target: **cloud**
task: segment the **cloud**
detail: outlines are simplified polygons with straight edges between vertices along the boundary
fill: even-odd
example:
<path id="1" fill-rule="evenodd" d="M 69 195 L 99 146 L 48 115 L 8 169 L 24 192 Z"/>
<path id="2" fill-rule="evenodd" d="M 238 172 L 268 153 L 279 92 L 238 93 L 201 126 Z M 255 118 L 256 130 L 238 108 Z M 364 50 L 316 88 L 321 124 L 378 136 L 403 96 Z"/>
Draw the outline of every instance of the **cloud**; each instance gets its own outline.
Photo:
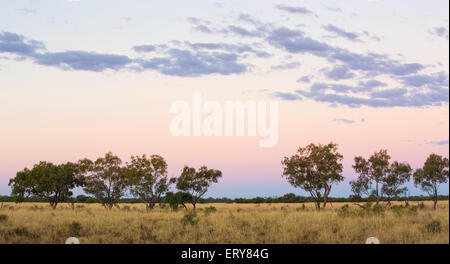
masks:
<path id="1" fill-rule="evenodd" d="M 449 37 L 449 31 L 448 27 L 436 27 L 430 30 L 429 31 L 430 34 L 447 39 L 448 41 Z"/>
<path id="2" fill-rule="evenodd" d="M 139 46 L 134 46 L 133 49 L 135 52 L 141 53 L 144 53 L 151 52 L 156 50 L 156 47 L 153 45 L 137 45 Z"/>
<path id="3" fill-rule="evenodd" d="M 273 93 L 273 95 L 277 98 L 284 100 L 291 101 L 295 101 L 302 100 L 302 99 L 298 94 L 292 93 L 278 92 Z"/>
<path id="4" fill-rule="evenodd" d="M 297 83 L 304 82 L 302 83 L 307 83 L 311 82 L 311 78 L 313 77 L 309 76 L 303 76 L 296 80 Z"/>
<path id="5" fill-rule="evenodd" d="M 335 122 L 349 124 L 351 124 L 356 123 L 354 122 L 356 121 L 342 118 L 335 118 L 331 121 Z"/>
<path id="6" fill-rule="evenodd" d="M 167 75 L 185 77 L 196 77 L 211 74 L 219 74 L 223 75 L 238 74 L 248 71 L 251 65 L 245 64 L 238 62 L 239 57 L 235 53 L 215 52 L 206 52 L 175 49 L 171 49 L 162 57 L 156 57 L 149 59 L 140 59 L 136 61 L 142 69 L 150 69 L 155 70 L 163 74 Z"/>
<path id="7" fill-rule="evenodd" d="M 267 52 L 260 50 L 254 49 L 251 45 L 247 44 L 238 44 L 216 43 L 191 43 L 187 41 L 183 42 L 194 50 L 216 50 L 236 53 L 239 54 L 254 54 L 256 57 L 265 58 L 271 57 L 271 54 Z"/>
<path id="8" fill-rule="evenodd" d="M 334 37 L 342 37 L 355 42 L 360 42 L 360 36 L 358 33 L 345 31 L 344 29 L 338 27 L 331 24 L 329 24 L 327 25 L 321 26 L 327 31 L 334 34 Z"/>
<path id="9" fill-rule="evenodd" d="M 276 8 L 283 11 L 294 14 L 315 15 L 314 14 L 314 13 L 306 8 L 304 7 L 298 7 L 282 5 L 277 5 Z"/>
<path id="10" fill-rule="evenodd" d="M 355 75 L 355 74 L 351 72 L 349 68 L 347 66 L 343 65 L 336 65 L 330 70 L 325 69 L 325 74 L 329 79 L 336 80 L 341 80 L 350 79 L 356 76 Z"/>
<path id="11" fill-rule="evenodd" d="M 271 69 L 274 70 L 282 70 L 295 69 L 299 67 L 300 67 L 301 64 L 297 62 L 292 62 L 290 63 L 283 64 L 272 66 Z"/>
<path id="12" fill-rule="evenodd" d="M 420 87 L 415 87 L 407 86 L 390 88 L 386 88 L 387 84 L 376 80 L 361 81 L 355 86 L 343 84 L 329 83 L 314 83 L 306 90 L 296 90 L 295 94 L 300 95 L 302 99 L 306 98 L 311 99 L 317 102 L 323 102 L 336 105 L 344 105 L 350 107 L 359 107 L 363 106 L 374 107 L 412 107 L 435 106 L 440 106 L 444 104 L 448 104 L 449 99 L 448 76 L 447 77 L 447 82 L 436 81 L 429 81 L 428 84 L 417 83 L 423 85 Z M 436 76 L 440 76 L 443 74 L 438 73 L 427 76 L 434 80 Z"/>
<path id="13" fill-rule="evenodd" d="M 428 75 L 422 74 L 406 76 L 401 78 L 402 82 L 406 85 L 409 86 L 417 87 L 432 86 L 447 86 L 448 88 L 449 82 L 449 77 L 447 73 L 443 72 L 439 72 L 434 74 Z"/>
<path id="14" fill-rule="evenodd" d="M 24 36 L 10 32 L 0 32 L 0 53 L 9 53 L 14 54 L 19 56 L 28 57 L 34 56 L 37 51 L 45 49 L 44 43 L 34 40 L 26 40 Z"/>
<path id="15" fill-rule="evenodd" d="M 429 144 L 443 146 L 443 145 L 447 145 L 449 144 L 449 140 L 443 140 L 439 141 L 430 141 Z"/>
<path id="16" fill-rule="evenodd" d="M 292 30 L 285 27 L 281 27 L 273 30 L 267 38 L 266 40 L 275 47 L 283 49 L 288 52 L 293 53 L 310 53 L 319 56 L 323 57 L 327 55 L 332 49 L 328 44 L 314 40 L 310 38 L 305 36 L 303 32 L 299 30 Z"/>
<path id="17" fill-rule="evenodd" d="M 126 56 L 122 55 L 104 54 L 95 53 L 91 52 L 79 51 L 67 51 L 63 52 L 59 52 L 39 54 L 34 57 L 37 64 L 48 66 L 55 66 L 67 70 L 81 70 L 99 72 L 109 69 L 116 70 L 122 69 L 126 65 L 132 62 L 132 60 Z"/>

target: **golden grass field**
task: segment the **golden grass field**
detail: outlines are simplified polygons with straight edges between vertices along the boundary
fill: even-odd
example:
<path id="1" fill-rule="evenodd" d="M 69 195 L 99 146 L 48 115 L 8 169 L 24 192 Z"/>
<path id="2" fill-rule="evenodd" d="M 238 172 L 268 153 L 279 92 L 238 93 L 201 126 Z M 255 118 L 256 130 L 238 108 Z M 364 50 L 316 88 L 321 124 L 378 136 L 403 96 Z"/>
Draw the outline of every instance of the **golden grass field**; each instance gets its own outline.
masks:
<path id="1" fill-rule="evenodd" d="M 353 243 L 360 244 L 365 243 L 366 238 L 373 236 L 378 238 L 381 243 L 449 243 L 449 201 L 440 201 L 437 208 L 434 212 L 431 202 L 424 202 L 425 208 L 416 210 L 399 208 L 389 209 L 382 213 L 366 212 L 351 203 L 346 211 L 340 209 L 346 203 L 335 203 L 320 212 L 316 211 L 313 204 L 275 204 L 203 204 L 198 206 L 197 216 L 190 220 L 185 216 L 190 210 L 181 209 L 174 212 L 169 209 L 158 207 L 151 212 L 145 212 L 145 204 L 120 204 L 120 208 L 113 208 L 110 212 L 98 204 L 77 204 L 73 211 L 69 204 L 61 204 L 53 211 L 47 203 L 6 203 L 0 204 L 0 243 L 64 243 L 67 238 L 73 236 L 78 237 L 81 243 L 242 243 Z M 216 211 L 212 212 L 205 207 L 215 206 Z M 417 206 L 419 202 L 410 202 L 410 207 Z"/>

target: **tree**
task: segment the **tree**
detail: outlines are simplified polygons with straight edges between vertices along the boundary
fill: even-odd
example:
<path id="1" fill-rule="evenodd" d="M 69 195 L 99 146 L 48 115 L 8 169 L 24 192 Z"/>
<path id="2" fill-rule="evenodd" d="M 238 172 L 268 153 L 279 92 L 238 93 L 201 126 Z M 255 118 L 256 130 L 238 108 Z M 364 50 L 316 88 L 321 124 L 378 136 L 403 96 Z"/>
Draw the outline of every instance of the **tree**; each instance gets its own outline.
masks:
<path id="1" fill-rule="evenodd" d="M 360 195 L 365 194 L 369 196 L 371 195 L 375 196 L 376 200 L 377 207 L 382 197 L 382 186 L 384 179 L 388 174 L 389 170 L 389 161 L 391 157 L 387 154 L 387 150 L 382 149 L 378 152 L 376 152 L 367 160 L 360 156 L 354 158 L 355 163 L 353 166 L 354 170 L 359 174 L 358 179 L 350 182 L 353 191 L 356 195 Z"/>
<path id="2" fill-rule="evenodd" d="M 387 154 L 387 150 L 381 149 L 380 151 L 376 152 L 367 160 L 360 156 L 354 158 L 355 162 L 353 166 L 354 170 L 359 174 L 358 178 L 350 183 L 352 191 L 355 195 L 360 197 L 364 194 L 370 197 L 374 197 L 376 201 L 376 206 L 379 206 L 380 200 L 386 197 L 389 205 L 392 198 L 404 194 L 409 190 L 403 185 L 410 180 L 412 171 L 411 166 L 405 162 L 401 163 L 397 161 L 390 163 L 391 157 Z"/>
<path id="3" fill-rule="evenodd" d="M 56 165 L 52 163 L 42 161 L 35 165 L 31 170 L 25 169 L 17 173 L 15 178 L 10 180 L 9 185 L 12 186 L 12 195 L 21 197 L 22 200 L 25 195 L 33 195 L 48 201 L 53 209 L 56 209 L 58 203 L 67 199 L 73 194 L 71 190 L 76 187 L 82 185 L 82 180 L 78 176 L 78 165 L 69 162 L 64 164 Z"/>
<path id="4" fill-rule="evenodd" d="M 173 210 L 177 210 L 179 205 L 182 205 L 186 210 L 187 208 L 185 203 L 189 203 L 192 201 L 192 197 L 189 193 L 183 192 L 178 192 L 174 193 L 170 192 L 167 192 L 165 198 L 164 197 L 164 202 L 169 204 L 170 208 Z"/>
<path id="5" fill-rule="evenodd" d="M 88 159 L 81 160 L 78 162 L 81 173 L 82 171 L 85 183 L 84 191 L 88 194 L 94 195 L 96 199 L 100 201 L 104 206 L 110 210 L 115 205 L 116 205 L 120 198 L 125 194 L 127 186 L 127 180 L 124 174 L 124 170 L 121 159 L 110 152 L 107 152 L 104 157 L 100 157 L 94 163 Z"/>
<path id="6" fill-rule="evenodd" d="M 438 189 L 439 185 L 448 181 L 449 175 L 449 159 L 436 154 L 431 154 L 425 162 L 423 167 L 416 170 L 413 175 L 415 185 L 418 186 L 432 197 L 434 202 L 433 208 L 436 209 L 437 205 L 438 197 Z"/>
<path id="7" fill-rule="evenodd" d="M 337 144 L 332 142 L 326 145 L 318 144 L 319 145 L 309 144 L 308 146 L 299 148 L 296 154 L 290 157 L 285 157 L 282 163 L 284 167 L 282 176 L 287 178 L 288 182 L 295 187 L 298 187 L 310 193 L 311 197 L 315 201 L 317 210 L 320 210 L 320 205 L 323 196 L 323 208 L 326 207 L 328 197 L 332 187 L 336 183 L 343 181 L 343 176 L 341 175 L 343 168 L 341 161 L 343 157 L 337 150 Z"/>
<path id="8" fill-rule="evenodd" d="M 25 197 L 29 196 L 31 194 L 31 190 L 32 184 L 30 178 L 31 180 L 31 172 L 28 168 L 24 168 L 24 170 L 17 172 L 15 177 L 11 179 L 10 178 L 8 185 L 11 186 L 12 190 L 11 195 L 16 203 L 18 203 L 23 202 Z"/>
<path id="9" fill-rule="evenodd" d="M 212 183 L 217 183 L 219 178 L 222 177 L 222 172 L 218 170 L 209 169 L 205 166 L 203 166 L 197 171 L 193 168 L 185 166 L 180 176 L 176 180 L 176 185 L 177 189 L 189 193 L 191 197 L 191 202 L 195 211 L 196 205 L 201 197 L 205 194 Z"/>
<path id="10" fill-rule="evenodd" d="M 130 188 L 131 194 L 138 197 L 145 202 L 147 211 L 153 209 L 156 203 L 160 200 L 162 195 L 168 191 L 170 183 L 167 174 L 167 164 L 163 157 L 157 155 L 153 155 L 148 158 L 145 154 L 140 157 L 132 156 L 129 165 L 127 162 L 126 173 Z"/>
<path id="11" fill-rule="evenodd" d="M 388 205 L 390 205 L 390 202 L 393 197 L 398 197 L 404 194 L 408 191 L 407 187 L 403 185 L 410 180 L 412 172 L 411 166 L 407 163 L 400 163 L 396 161 L 390 165 L 389 171 L 387 175 L 383 180 L 383 184 L 381 192 L 388 198 Z M 405 199 L 406 206 L 408 203 L 407 199 Z"/>

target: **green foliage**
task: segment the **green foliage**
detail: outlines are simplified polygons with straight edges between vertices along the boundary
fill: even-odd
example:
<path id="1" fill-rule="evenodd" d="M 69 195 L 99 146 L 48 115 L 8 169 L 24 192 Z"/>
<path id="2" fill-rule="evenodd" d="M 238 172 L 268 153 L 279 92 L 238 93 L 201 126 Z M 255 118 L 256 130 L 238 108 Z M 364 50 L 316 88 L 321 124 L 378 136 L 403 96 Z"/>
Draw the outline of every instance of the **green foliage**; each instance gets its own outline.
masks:
<path id="1" fill-rule="evenodd" d="M 216 207 L 212 206 L 208 206 L 210 207 L 206 207 L 204 208 L 204 212 L 207 216 L 208 215 L 217 211 Z"/>
<path id="2" fill-rule="evenodd" d="M 283 166 L 283 175 L 292 186 L 298 187 L 310 193 L 312 198 L 317 204 L 317 208 L 320 209 L 319 203 L 321 202 L 323 196 L 324 206 L 333 184 L 344 180 L 343 176 L 341 175 L 343 168 L 341 161 L 343 157 L 337 150 L 337 144 L 331 142 L 327 145 L 317 144 L 319 145 L 310 144 L 304 148 L 300 147 L 295 155 L 289 157 L 285 157 L 282 162 Z"/>
<path id="3" fill-rule="evenodd" d="M 68 226 L 70 235 L 73 236 L 79 236 L 82 229 L 82 227 L 81 223 L 77 222 L 78 221 L 75 221 L 71 222 Z"/>
<path id="4" fill-rule="evenodd" d="M 434 209 L 436 209 L 436 205 L 438 198 L 438 189 L 439 185 L 448 181 L 449 175 L 449 159 L 436 154 L 431 154 L 427 159 L 424 164 L 423 168 L 418 169 L 414 172 L 413 176 L 415 185 L 420 187 L 424 191 L 433 197 L 434 202 Z"/>
<path id="5" fill-rule="evenodd" d="M 187 211 L 184 215 L 181 221 L 183 225 L 184 226 L 188 225 L 195 226 L 197 225 L 199 220 L 195 211 Z"/>
<path id="6" fill-rule="evenodd" d="M 3 214 L 1 214 L 0 217 L 0 223 L 5 222 L 7 221 L 8 217 L 7 215 Z"/>
<path id="7" fill-rule="evenodd" d="M 442 229 L 441 224 L 439 220 L 434 220 L 427 224 L 426 223 L 425 229 L 426 227 L 427 232 L 432 233 L 440 233 Z"/>
<path id="8" fill-rule="evenodd" d="M 389 201 L 394 197 L 397 197 L 407 192 L 407 188 L 403 185 L 410 180 L 412 169 L 408 163 L 401 163 L 397 161 L 390 163 L 390 157 L 387 153 L 387 150 L 383 149 L 377 152 L 376 152 L 367 160 L 360 156 L 354 158 L 354 163 L 353 168 L 359 175 L 357 179 L 350 182 L 351 188 L 355 197 L 360 197 L 363 195 L 374 196 L 376 200 L 377 205 L 383 196 Z"/>
<path id="9" fill-rule="evenodd" d="M 172 182 L 176 182 L 176 187 L 180 190 L 189 193 L 191 196 L 191 202 L 195 211 L 196 205 L 201 197 L 205 194 L 212 183 L 217 183 L 219 178 L 222 177 L 222 172 L 218 170 L 209 169 L 205 166 L 200 167 L 200 168 L 197 172 L 195 168 L 185 166 L 181 174 L 177 179 L 173 179 Z"/>
<path id="10" fill-rule="evenodd" d="M 106 208 L 111 209 L 125 193 L 128 184 L 127 179 L 124 174 L 124 170 L 121 159 L 109 152 L 103 157 L 98 158 L 95 162 L 85 159 L 79 161 L 78 165 L 83 175 L 85 182 L 84 192 L 94 195 L 96 199 L 102 203 Z"/>
<path id="11" fill-rule="evenodd" d="M 171 182 L 169 180 L 167 176 L 167 164 L 163 157 L 157 155 L 153 155 L 148 158 L 145 154 L 140 157 L 131 156 L 131 162 L 126 164 L 125 174 L 127 178 L 131 194 L 139 198 L 147 204 L 147 210 L 153 209 L 156 203 L 160 200 L 162 195 L 168 191 Z"/>
<path id="12" fill-rule="evenodd" d="M 41 161 L 30 170 L 26 168 L 24 170 L 17 172 L 16 177 L 10 180 L 9 183 L 12 189 L 12 194 L 16 202 L 23 202 L 26 197 L 33 195 L 41 198 L 49 202 L 54 210 L 58 204 L 72 195 L 72 189 L 83 185 L 82 178 L 78 177 L 79 169 L 77 165 L 69 162 L 64 164 L 56 165 L 52 163 Z"/>
<path id="13" fill-rule="evenodd" d="M 190 202 L 192 199 L 190 194 L 182 192 L 173 193 L 168 191 L 164 199 L 164 203 L 167 203 L 171 209 L 175 211 L 178 210 L 179 206 L 181 205 L 186 208 L 185 203 Z"/>

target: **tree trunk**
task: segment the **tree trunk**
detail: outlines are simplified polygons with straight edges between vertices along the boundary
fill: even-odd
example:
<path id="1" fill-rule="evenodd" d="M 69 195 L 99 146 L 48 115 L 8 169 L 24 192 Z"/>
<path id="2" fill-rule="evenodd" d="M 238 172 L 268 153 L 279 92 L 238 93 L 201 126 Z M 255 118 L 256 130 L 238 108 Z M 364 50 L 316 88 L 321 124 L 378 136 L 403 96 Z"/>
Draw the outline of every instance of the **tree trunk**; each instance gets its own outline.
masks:
<path id="1" fill-rule="evenodd" d="M 331 189 L 331 187 L 327 187 L 325 188 L 324 197 L 324 198 L 323 206 L 324 210 L 327 204 L 327 199 Z"/>
<path id="2" fill-rule="evenodd" d="M 435 196 L 434 199 L 433 209 L 436 210 L 437 206 L 437 201 L 438 203 L 437 196 Z"/>
<path id="3" fill-rule="evenodd" d="M 196 203 L 194 202 L 192 203 L 193 207 L 194 212 L 196 209 Z"/>
<path id="4" fill-rule="evenodd" d="M 379 193 L 378 182 L 376 182 L 376 206 L 377 206 L 379 205 L 380 197 Z"/>

